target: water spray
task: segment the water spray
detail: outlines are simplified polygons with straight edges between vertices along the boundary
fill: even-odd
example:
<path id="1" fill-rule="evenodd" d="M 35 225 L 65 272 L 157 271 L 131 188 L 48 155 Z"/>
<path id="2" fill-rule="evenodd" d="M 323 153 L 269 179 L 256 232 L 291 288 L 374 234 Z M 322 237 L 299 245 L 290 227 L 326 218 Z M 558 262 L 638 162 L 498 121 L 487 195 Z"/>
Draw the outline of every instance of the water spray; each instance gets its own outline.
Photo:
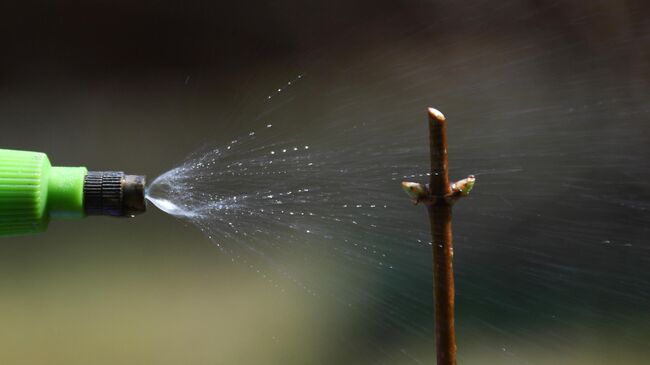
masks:
<path id="1" fill-rule="evenodd" d="M 132 217 L 146 211 L 145 194 L 145 177 L 137 175 L 127 175 L 122 172 L 106 171 L 89 171 L 84 167 L 64 167 L 52 166 L 45 153 L 0 149 L 0 236 L 25 234 L 42 232 L 46 229 L 51 218 L 78 219 L 91 215 L 101 215 L 119 217 Z"/>
<path id="2" fill-rule="evenodd" d="M 456 347 L 454 309 L 455 294 L 453 268 L 452 211 L 452 205 L 460 198 L 469 194 L 475 184 L 475 178 L 472 174 L 466 178 L 451 184 L 449 184 L 446 125 L 446 119 L 442 113 L 435 109 L 429 107 L 430 157 L 431 164 L 430 183 L 425 185 L 412 182 L 402 182 L 402 188 L 411 198 L 415 204 L 422 203 L 426 205 L 430 221 L 433 255 L 434 299 L 436 356 L 438 365 L 456 365 Z"/>

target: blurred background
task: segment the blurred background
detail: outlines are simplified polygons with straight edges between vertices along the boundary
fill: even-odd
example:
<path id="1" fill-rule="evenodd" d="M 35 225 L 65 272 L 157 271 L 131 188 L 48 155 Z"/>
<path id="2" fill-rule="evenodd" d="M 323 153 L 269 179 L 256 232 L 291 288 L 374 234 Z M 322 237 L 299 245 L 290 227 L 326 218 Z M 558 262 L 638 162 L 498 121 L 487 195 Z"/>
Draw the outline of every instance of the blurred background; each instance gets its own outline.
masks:
<path id="1" fill-rule="evenodd" d="M 177 165 L 198 148 L 221 145 L 271 120 L 283 124 L 279 138 L 308 139 L 333 150 L 362 146 L 352 158 L 387 167 L 412 158 L 426 166 L 426 106 L 438 107 L 450 121 L 451 166 L 454 177 L 476 172 L 480 180 L 472 197 L 455 208 L 459 364 L 647 364 L 650 333 L 650 123 L 650 7 L 646 1 L 383 1 L 275 1 L 268 2 L 150 1 L 25 1 L 0 3 L 0 147 L 47 152 L 54 165 L 84 165 L 93 170 L 122 170 L 154 177 Z M 358 299 L 361 291 L 369 300 L 356 302 L 355 308 L 312 297 L 297 287 L 279 291 L 246 266 L 232 263 L 197 228 L 150 207 L 149 213 L 132 220 L 96 218 L 53 222 L 45 235 L 0 239 L 0 364 L 427 364 L 434 363 L 428 245 L 405 244 L 403 235 L 382 236 L 382 246 L 410 250 L 393 263 L 405 275 L 386 275 L 385 285 L 363 286 L 364 282 L 382 283 L 375 270 L 362 271 L 363 281 L 340 272 L 326 283 Z M 407 240 L 427 233 L 426 214 L 410 205 L 388 173 L 368 177 L 386 194 L 395 194 L 395 202 L 382 219 L 408 217 Z M 324 280 L 334 271 L 327 260 L 287 250 L 281 264 L 298 269 L 305 265 Z M 276 91 L 299 78 L 288 92 Z"/>

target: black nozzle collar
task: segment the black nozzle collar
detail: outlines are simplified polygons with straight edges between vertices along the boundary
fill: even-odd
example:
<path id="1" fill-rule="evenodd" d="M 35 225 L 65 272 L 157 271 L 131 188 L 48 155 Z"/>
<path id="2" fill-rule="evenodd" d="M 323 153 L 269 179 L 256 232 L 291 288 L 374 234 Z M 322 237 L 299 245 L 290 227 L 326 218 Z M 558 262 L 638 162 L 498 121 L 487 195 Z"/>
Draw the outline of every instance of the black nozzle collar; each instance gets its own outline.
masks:
<path id="1" fill-rule="evenodd" d="M 142 213 L 146 211 L 145 190 L 145 177 L 137 175 L 126 175 L 122 172 L 106 171 L 89 171 L 85 178 L 84 185 L 84 204 L 86 215 L 106 215 L 120 217 L 129 217 Z"/>

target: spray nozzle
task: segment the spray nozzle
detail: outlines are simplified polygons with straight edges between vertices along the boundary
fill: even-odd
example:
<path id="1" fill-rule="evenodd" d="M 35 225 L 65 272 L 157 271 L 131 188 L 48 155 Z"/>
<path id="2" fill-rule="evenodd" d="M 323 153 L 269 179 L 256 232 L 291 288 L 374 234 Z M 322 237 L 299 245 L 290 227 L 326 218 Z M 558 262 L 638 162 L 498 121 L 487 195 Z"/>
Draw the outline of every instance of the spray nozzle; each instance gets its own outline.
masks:
<path id="1" fill-rule="evenodd" d="M 51 218 L 64 219 L 78 219 L 90 215 L 103 215 L 121 217 L 131 217 L 144 212 L 146 208 L 145 197 L 145 180 L 144 176 L 126 174 L 112 171 L 90 172 L 84 167 L 72 167 L 52 166 L 45 153 L 0 149 L 0 236 L 13 235 L 42 232 L 46 229 Z"/>
<path id="2" fill-rule="evenodd" d="M 145 188 L 145 177 L 138 175 L 127 175 L 122 172 L 106 171 L 89 171 L 85 178 L 83 191 L 84 193 L 84 207 L 86 215 L 106 215 L 120 217 L 130 217 L 142 213 L 146 211 Z"/>

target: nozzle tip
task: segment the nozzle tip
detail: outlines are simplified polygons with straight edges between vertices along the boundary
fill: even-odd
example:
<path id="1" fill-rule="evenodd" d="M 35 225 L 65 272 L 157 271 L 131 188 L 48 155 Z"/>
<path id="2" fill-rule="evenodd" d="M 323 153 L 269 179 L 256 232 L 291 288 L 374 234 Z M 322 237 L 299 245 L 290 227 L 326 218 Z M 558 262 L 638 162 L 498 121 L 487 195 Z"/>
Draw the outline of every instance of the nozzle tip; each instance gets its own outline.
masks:
<path id="1" fill-rule="evenodd" d="M 123 194 L 122 203 L 123 211 L 125 216 L 132 216 L 146 212 L 145 184 L 146 178 L 140 175 L 125 175 L 122 186 L 123 186 Z"/>

